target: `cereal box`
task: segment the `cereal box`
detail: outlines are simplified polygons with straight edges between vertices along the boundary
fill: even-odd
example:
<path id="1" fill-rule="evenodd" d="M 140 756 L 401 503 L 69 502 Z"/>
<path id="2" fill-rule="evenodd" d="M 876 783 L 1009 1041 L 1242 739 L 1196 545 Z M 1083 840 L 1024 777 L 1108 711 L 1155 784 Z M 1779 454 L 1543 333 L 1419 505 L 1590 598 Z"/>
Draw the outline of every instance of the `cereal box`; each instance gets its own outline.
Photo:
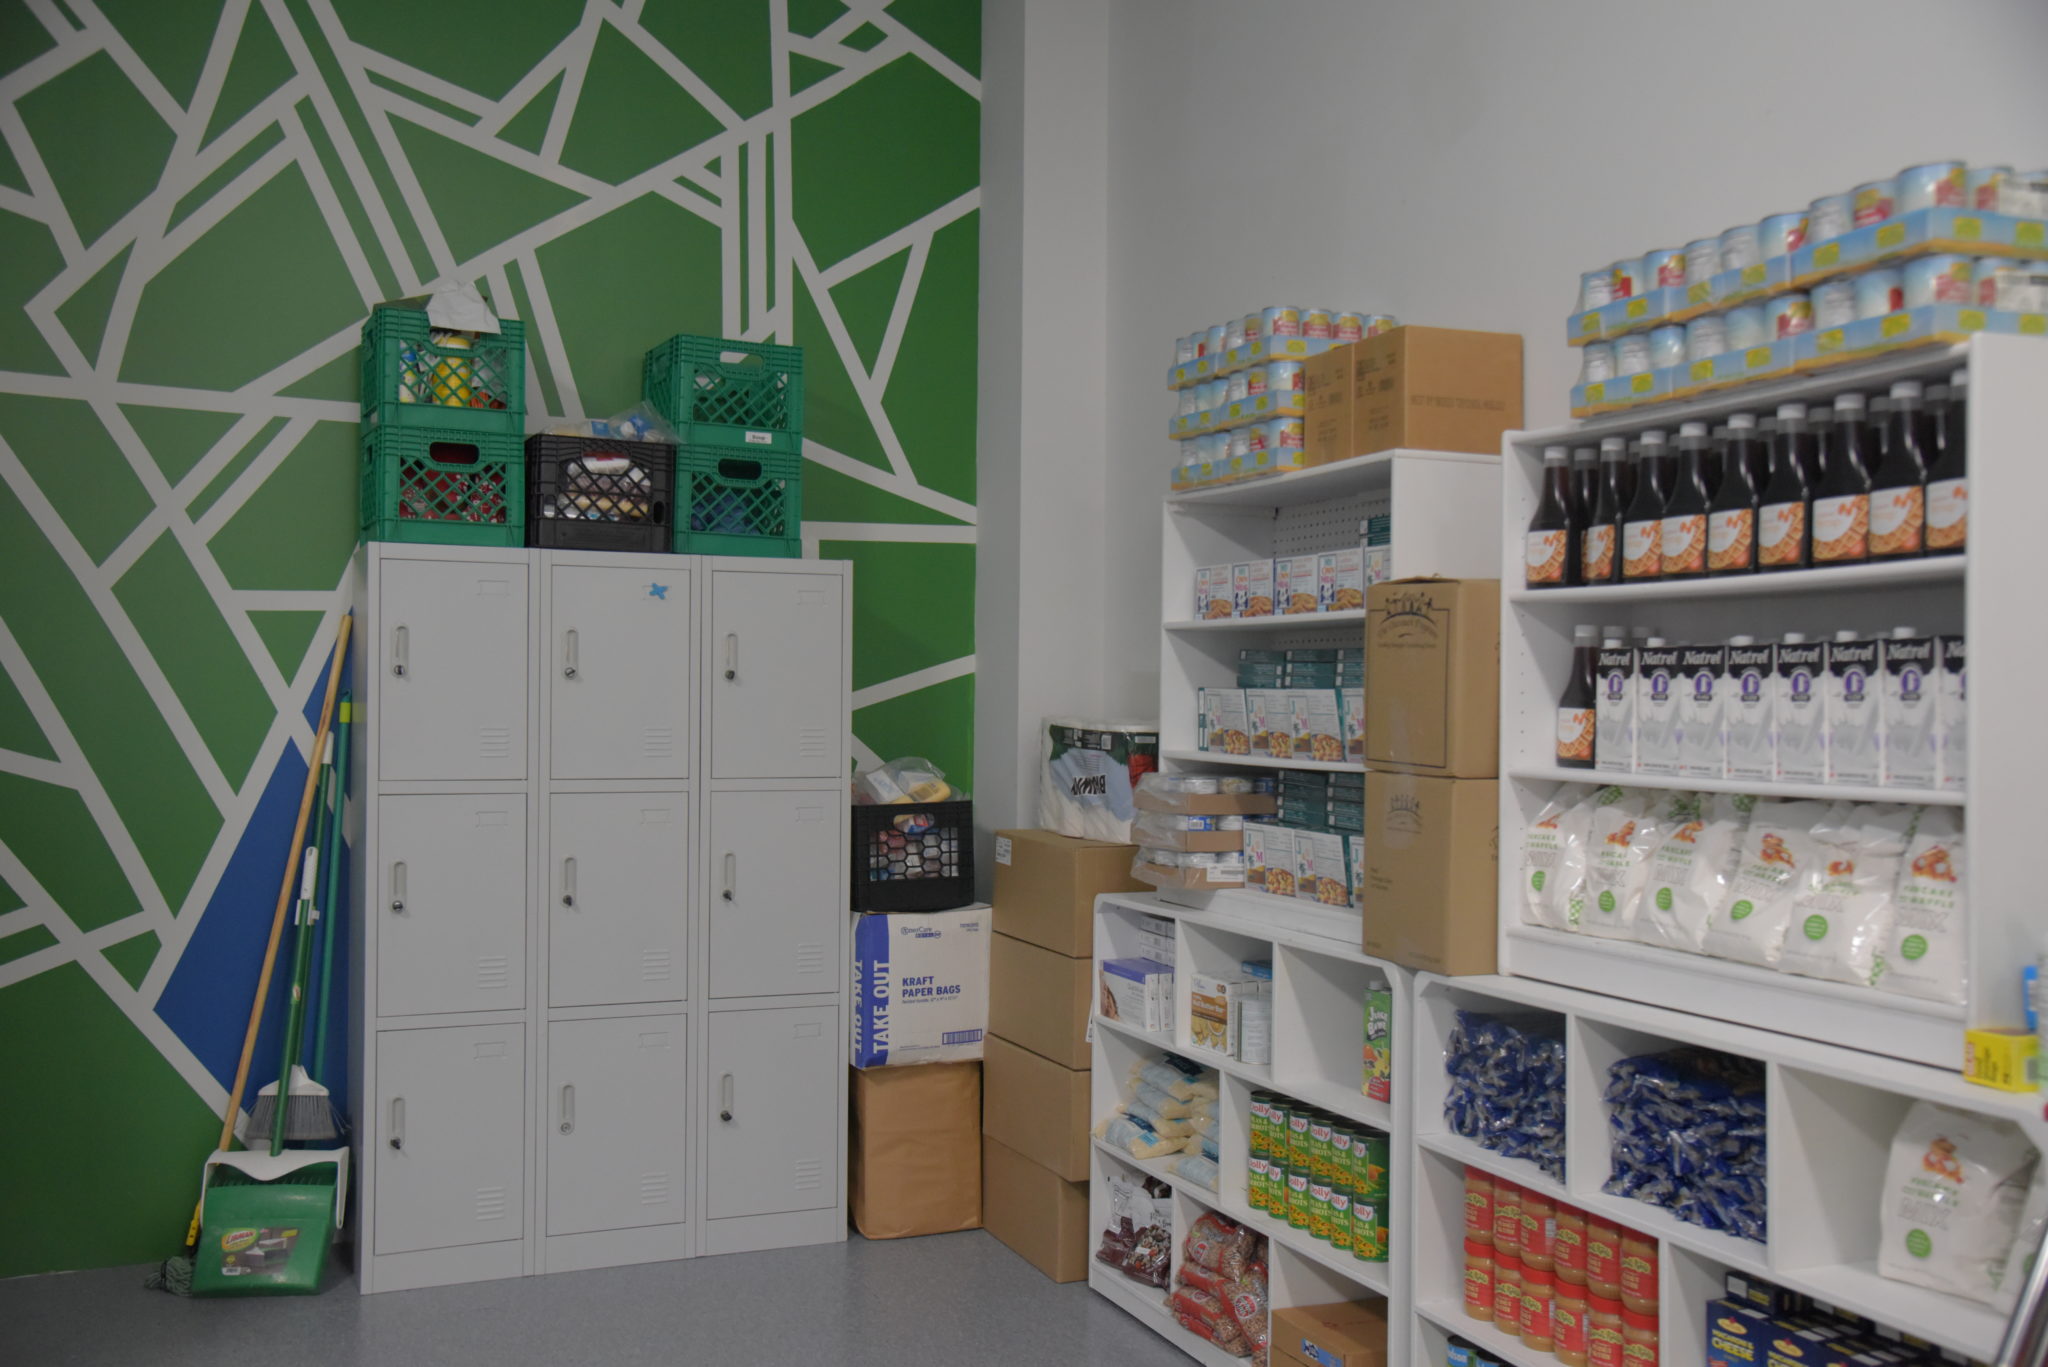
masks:
<path id="1" fill-rule="evenodd" d="M 1251 734 L 1247 715 L 1245 689 L 1206 688 L 1201 691 L 1203 712 L 1204 742 L 1200 748 L 1233 755 L 1249 755 L 1252 751 Z"/>
<path id="2" fill-rule="evenodd" d="M 1344 747 L 1344 757 L 1351 762 L 1363 762 L 1365 750 L 1365 713 L 1364 692 L 1362 688 L 1348 687 L 1340 690 Z"/>
<path id="3" fill-rule="evenodd" d="M 1233 566 L 1226 564 L 1198 568 L 1196 572 L 1196 617 L 1205 620 L 1229 619 L 1235 614 Z"/>
<path id="4" fill-rule="evenodd" d="M 1318 559 L 1318 607 L 1321 612 L 1362 610 L 1364 606 L 1365 572 L 1365 553 L 1362 547 L 1321 553 Z"/>
<path id="5" fill-rule="evenodd" d="M 1280 759 L 1293 759 L 1297 740 L 1305 723 L 1305 715 L 1298 714 L 1294 691 L 1279 689 L 1246 689 L 1245 694 L 1250 726 L 1250 753 Z"/>
<path id="6" fill-rule="evenodd" d="M 1318 611 L 1318 555 L 1309 554 L 1277 558 L 1275 562 L 1276 605 L 1279 611 L 1287 615 L 1312 614 Z"/>
<path id="7" fill-rule="evenodd" d="M 1270 560 L 1234 563 L 1232 570 L 1234 616 L 1242 619 L 1275 615 L 1274 563 Z"/>
<path id="8" fill-rule="evenodd" d="M 1340 693 L 1331 689 L 1296 690 L 1296 705 L 1303 719 L 1301 734 L 1296 749 L 1296 758 L 1304 757 L 1315 762 L 1340 763 L 1345 757 L 1344 720 Z"/>
<path id="9" fill-rule="evenodd" d="M 1296 885 L 1296 831 L 1269 823 L 1248 823 L 1245 834 L 1247 869 L 1247 884 L 1275 896 L 1293 897 Z M 1255 846 L 1262 871 L 1259 881 L 1254 886 L 1251 876 Z"/>
<path id="10" fill-rule="evenodd" d="M 1365 882 L 1363 872 L 1366 866 L 1365 841 L 1362 834 L 1345 836 L 1351 868 L 1354 872 L 1351 902 L 1353 909 L 1363 913 Z"/>
<path id="11" fill-rule="evenodd" d="M 1345 836 L 1309 831 L 1296 831 L 1295 836 L 1296 899 L 1337 907 L 1349 907 L 1351 895 Z"/>

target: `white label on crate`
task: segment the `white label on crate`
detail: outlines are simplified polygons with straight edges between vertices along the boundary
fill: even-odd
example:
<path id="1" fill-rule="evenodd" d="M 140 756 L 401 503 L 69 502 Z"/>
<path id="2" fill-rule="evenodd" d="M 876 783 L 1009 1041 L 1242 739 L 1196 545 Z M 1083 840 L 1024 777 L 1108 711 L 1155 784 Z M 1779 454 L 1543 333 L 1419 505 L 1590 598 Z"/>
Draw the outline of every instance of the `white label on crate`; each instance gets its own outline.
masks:
<path id="1" fill-rule="evenodd" d="M 1000 865 L 1010 865 L 1012 861 L 1012 842 L 1010 838 L 998 836 L 995 843 L 995 854 L 996 862 Z"/>
<path id="2" fill-rule="evenodd" d="M 747 431 L 744 437 L 745 442 L 749 444 L 766 445 L 773 444 L 773 434 L 765 431 Z"/>

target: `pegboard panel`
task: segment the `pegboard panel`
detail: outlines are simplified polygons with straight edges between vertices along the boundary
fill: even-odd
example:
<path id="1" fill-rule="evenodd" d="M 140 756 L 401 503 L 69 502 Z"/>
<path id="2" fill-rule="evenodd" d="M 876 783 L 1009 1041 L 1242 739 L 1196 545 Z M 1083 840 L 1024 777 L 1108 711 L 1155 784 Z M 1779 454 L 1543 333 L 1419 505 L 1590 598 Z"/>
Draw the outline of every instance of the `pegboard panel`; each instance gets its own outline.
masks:
<path id="1" fill-rule="evenodd" d="M 1361 544 L 1360 523 L 1369 516 L 1390 514 L 1391 495 L 1387 493 L 1360 493 L 1280 508 L 1275 511 L 1274 554 L 1279 556 L 1336 550 Z"/>
<path id="2" fill-rule="evenodd" d="M 1317 649 L 1360 645 L 1364 630 L 1359 622 L 1317 625 L 1313 616 L 1304 615 L 1300 626 L 1259 632 L 1257 643 L 1258 649 Z"/>

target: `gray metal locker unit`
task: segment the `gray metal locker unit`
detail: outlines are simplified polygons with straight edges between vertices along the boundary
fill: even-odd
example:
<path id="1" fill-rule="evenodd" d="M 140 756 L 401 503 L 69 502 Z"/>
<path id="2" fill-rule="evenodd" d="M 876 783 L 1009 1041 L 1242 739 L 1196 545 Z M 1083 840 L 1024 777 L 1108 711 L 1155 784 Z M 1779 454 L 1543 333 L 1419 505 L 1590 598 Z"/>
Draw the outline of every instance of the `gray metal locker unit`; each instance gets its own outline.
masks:
<path id="1" fill-rule="evenodd" d="M 353 887 L 364 891 L 350 928 L 355 977 L 351 1055 L 360 1202 L 359 1285 L 366 1292 L 835 1240 L 845 1237 L 845 978 L 850 566 L 844 563 L 371 544 L 358 553 Z"/>

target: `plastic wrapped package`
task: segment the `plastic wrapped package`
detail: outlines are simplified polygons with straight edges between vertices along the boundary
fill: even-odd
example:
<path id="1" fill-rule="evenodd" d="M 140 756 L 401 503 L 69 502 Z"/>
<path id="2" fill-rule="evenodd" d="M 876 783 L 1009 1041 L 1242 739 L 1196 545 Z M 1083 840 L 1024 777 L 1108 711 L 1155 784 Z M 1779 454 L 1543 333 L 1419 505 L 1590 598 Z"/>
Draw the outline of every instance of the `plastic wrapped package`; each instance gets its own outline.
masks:
<path id="1" fill-rule="evenodd" d="M 1131 1081 L 1148 1085 L 1181 1100 L 1208 1098 L 1212 1100 L 1218 1095 L 1218 1085 L 1213 1071 L 1179 1055 L 1168 1053 L 1159 1058 L 1133 1063 L 1131 1070 Z"/>
<path id="2" fill-rule="evenodd" d="M 1756 1061 L 1688 1046 L 1669 1052 L 1623 1059 L 1612 1066 L 1604 1096 L 1609 1108 L 1611 1173 L 1602 1190 L 1666 1208 L 1681 1220 L 1762 1243 L 1766 1230 L 1765 1184 L 1766 1152 L 1764 1068 Z"/>
<path id="3" fill-rule="evenodd" d="M 1452 1131 L 1494 1152 L 1531 1161 L 1556 1180 L 1564 1181 L 1565 1102 L 1565 1055 L 1560 1023 L 1546 1016 L 1510 1019 L 1461 1010 L 1447 1044 L 1445 1067 L 1449 1082 L 1445 1102 L 1445 1121 Z"/>
<path id="4" fill-rule="evenodd" d="M 865 805 L 879 805 L 909 803 L 930 803 L 950 800 L 956 795 L 939 768 L 929 760 L 919 757 L 907 757 L 891 761 L 856 776 L 853 787 L 855 802 Z"/>
<path id="5" fill-rule="evenodd" d="M 1132 1096 L 1122 1103 L 1124 1114 L 1140 1122 L 1151 1132 L 1165 1140 L 1184 1140 L 1195 1133 L 1193 1127 L 1185 1117 L 1163 1117 L 1141 1096 Z"/>
<path id="6" fill-rule="evenodd" d="M 1192 1225 L 1184 1242 L 1183 1255 L 1188 1264 L 1218 1273 L 1231 1280 L 1241 1278 L 1261 1251 L 1262 1239 L 1257 1233 L 1213 1212 L 1204 1212 Z"/>
<path id="7" fill-rule="evenodd" d="M 1159 1134 L 1140 1118 L 1120 1112 L 1105 1119 L 1096 1129 L 1095 1136 L 1113 1147 L 1126 1151 L 1140 1159 L 1156 1158 L 1179 1151 L 1181 1147 L 1181 1137 L 1170 1139 Z"/>
<path id="8" fill-rule="evenodd" d="M 1172 1240 L 1172 1188 L 1153 1177 L 1136 1178 L 1112 1171 L 1107 1177 L 1110 1190 L 1110 1225 L 1103 1230 L 1095 1259 L 1141 1283 L 1163 1289 L 1168 1285 Z"/>
<path id="9" fill-rule="evenodd" d="M 1130 841 L 1136 784 L 1158 768 L 1158 732 L 1156 724 L 1057 717 L 1046 719 L 1042 727 L 1039 826 L 1069 836 L 1123 843 Z"/>
<path id="10" fill-rule="evenodd" d="M 657 443 L 675 445 L 679 444 L 679 433 L 647 403 L 642 402 L 608 419 L 561 420 L 546 428 L 547 435 L 576 437 L 605 440 Z"/>
<path id="11" fill-rule="evenodd" d="M 1566 784 L 1544 806 L 1524 832 L 1522 854 L 1523 921 L 1560 930 L 1577 929 L 1572 907 L 1585 882 L 1586 844 L 1593 803 L 1583 789 Z"/>
<path id="12" fill-rule="evenodd" d="M 1877 951 L 1889 933 L 1893 919 L 1892 903 L 1913 821 L 1914 809 L 1898 804 L 1846 804 L 1833 810 L 1812 833 L 1819 851 L 1814 873 L 1793 900 L 1778 968 L 1782 972 L 1866 986 L 1875 982 Z"/>
<path id="13" fill-rule="evenodd" d="M 1180 1178 L 1195 1182 L 1212 1191 L 1217 1190 L 1220 1176 L 1218 1162 L 1214 1156 L 1191 1151 L 1184 1152 L 1170 1161 L 1169 1170 Z"/>
<path id="14" fill-rule="evenodd" d="M 1169 1299 L 1168 1306 L 1177 1322 L 1184 1328 L 1215 1345 L 1218 1349 L 1231 1356 L 1249 1357 L 1252 1349 L 1244 1339 L 1226 1302 L 1215 1294 L 1190 1285 L 1182 1285 Z"/>
<path id="15" fill-rule="evenodd" d="M 1702 941 L 1705 952 L 1713 956 L 1773 968 L 1781 955 L 1794 899 L 1808 886 L 1816 868 L 1820 848 L 1812 835 L 1816 826 L 1846 824 L 1850 813 L 1832 808 L 1849 806 L 1812 800 L 1761 799 L 1755 805 L 1723 903 L 1710 920 Z"/>
<path id="16" fill-rule="evenodd" d="M 1158 847 L 1176 848 L 1186 843 L 1188 836 L 1212 834 L 1227 836 L 1233 832 L 1241 834 L 1246 818 L 1238 814 L 1194 815 L 1141 810 L 1133 821 L 1132 840 L 1137 844 Z"/>
<path id="17" fill-rule="evenodd" d="M 1633 924 L 1650 870 L 1650 856 L 1660 842 L 1662 833 L 1682 823 L 1694 798 L 1686 792 L 1609 787 L 1597 793 L 1587 836 L 1586 873 L 1583 895 L 1576 907 L 1575 924 L 1580 933 L 1609 938 L 1634 938 Z"/>
<path id="18" fill-rule="evenodd" d="M 1756 799 L 1748 795 L 1701 793 L 1684 818 L 1665 832 L 1651 858 L 1649 876 L 1632 928 L 1638 942 L 1694 953 L 1702 953 L 1704 936 L 1713 913 L 1723 904 Z"/>
<path id="19" fill-rule="evenodd" d="M 1178 1098 L 1141 1077 L 1135 1083 L 1130 1092 L 1132 1098 L 1160 1116 L 1172 1119 L 1183 1120 L 1198 1113 L 1202 1097 Z"/>
<path id="20" fill-rule="evenodd" d="M 2017 1289 L 2004 1286 L 2028 1202 L 2029 1186 L 2040 1166 L 2038 1152 L 2017 1124 L 1922 1100 L 1915 1103 L 1900 1124 L 1892 1141 L 1880 1205 L 1879 1271 L 1886 1277 L 1989 1304 L 2010 1303 Z"/>
<path id="21" fill-rule="evenodd" d="M 1966 1000 L 1967 892 L 1964 833 L 1960 808 L 1943 806 L 1919 808 L 1894 897 L 1892 923 L 1880 947 L 1876 969 L 1878 986 L 1885 991 L 1961 1005 Z"/>
<path id="22" fill-rule="evenodd" d="M 1266 1360 L 1270 1333 L 1265 1242 L 1261 1236 L 1211 1211 L 1197 1218 L 1185 1239 L 1177 1286 L 1168 1306 L 1180 1324 L 1235 1356 L 1249 1357 L 1262 1367 Z"/>

